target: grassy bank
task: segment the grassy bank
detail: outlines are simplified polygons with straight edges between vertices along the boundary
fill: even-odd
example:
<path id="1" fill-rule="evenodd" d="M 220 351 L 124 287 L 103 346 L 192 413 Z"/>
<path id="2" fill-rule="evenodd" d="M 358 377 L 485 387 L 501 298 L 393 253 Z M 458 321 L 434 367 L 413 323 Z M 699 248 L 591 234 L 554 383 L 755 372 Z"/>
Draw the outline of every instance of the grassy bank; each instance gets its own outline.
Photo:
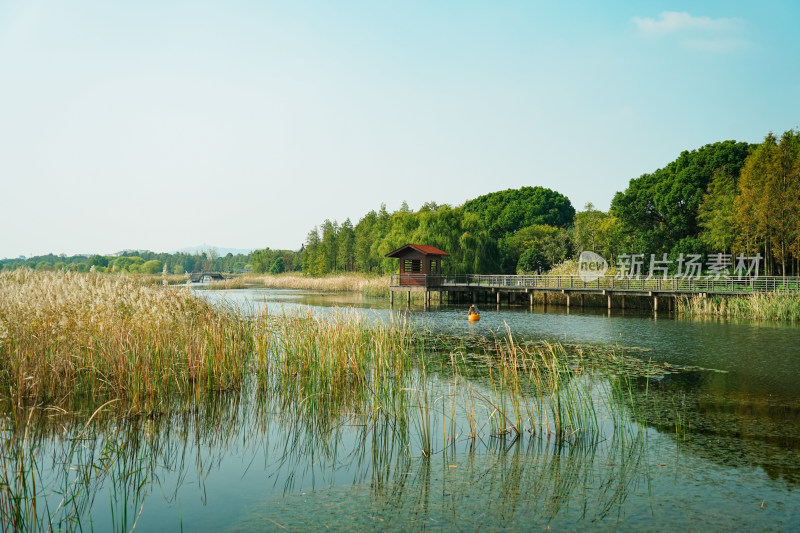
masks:
<path id="1" fill-rule="evenodd" d="M 248 276 L 246 280 L 259 282 L 268 288 L 281 289 L 310 290 L 332 292 L 357 292 L 368 296 L 381 297 L 388 296 L 389 290 L 390 276 L 368 276 L 361 274 L 340 274 L 317 278 L 307 276 L 297 273 L 287 273 L 278 275 Z"/>
<path id="2" fill-rule="evenodd" d="M 678 300 L 676 310 L 679 315 L 693 317 L 715 317 L 738 318 L 775 321 L 800 321 L 800 293 L 767 293 L 748 296 L 724 297 L 719 296 L 706 298 L 697 296 L 683 297 Z"/>

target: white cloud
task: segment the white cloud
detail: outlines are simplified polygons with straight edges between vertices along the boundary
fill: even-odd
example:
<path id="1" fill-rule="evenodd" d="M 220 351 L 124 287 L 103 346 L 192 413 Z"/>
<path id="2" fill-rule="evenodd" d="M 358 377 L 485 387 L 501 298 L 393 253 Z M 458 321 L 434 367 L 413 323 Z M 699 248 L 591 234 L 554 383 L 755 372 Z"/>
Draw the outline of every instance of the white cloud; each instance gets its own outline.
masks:
<path id="1" fill-rule="evenodd" d="M 741 50 L 749 47 L 753 44 L 740 36 L 745 25 L 743 20 L 739 18 L 715 18 L 694 16 L 686 12 L 662 12 L 658 19 L 638 17 L 632 19 L 641 34 L 652 37 L 659 37 L 674 36 L 683 47 L 691 50 L 714 53 L 726 53 Z"/>
<path id="2" fill-rule="evenodd" d="M 742 20 L 737 18 L 725 18 L 697 17 L 685 12 L 662 12 L 657 20 L 652 18 L 634 17 L 633 21 L 641 33 L 652 35 L 661 35 L 694 30 L 720 32 L 734 31 L 740 29 L 743 24 Z"/>

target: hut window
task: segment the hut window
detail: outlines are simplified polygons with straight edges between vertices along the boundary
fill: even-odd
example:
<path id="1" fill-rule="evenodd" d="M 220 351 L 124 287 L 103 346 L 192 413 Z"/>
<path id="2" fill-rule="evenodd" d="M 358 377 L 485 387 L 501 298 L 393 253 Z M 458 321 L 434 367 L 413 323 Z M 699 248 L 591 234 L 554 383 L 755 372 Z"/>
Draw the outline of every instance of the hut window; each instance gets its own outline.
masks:
<path id="1" fill-rule="evenodd" d="M 430 265 L 430 273 L 434 274 L 437 273 L 438 273 L 438 261 L 434 260 L 431 260 Z"/>
<path id="2" fill-rule="evenodd" d="M 404 262 L 404 267 L 403 269 L 405 273 L 422 273 L 422 264 L 421 260 L 415 259 L 417 260 L 411 259 L 405 259 Z"/>

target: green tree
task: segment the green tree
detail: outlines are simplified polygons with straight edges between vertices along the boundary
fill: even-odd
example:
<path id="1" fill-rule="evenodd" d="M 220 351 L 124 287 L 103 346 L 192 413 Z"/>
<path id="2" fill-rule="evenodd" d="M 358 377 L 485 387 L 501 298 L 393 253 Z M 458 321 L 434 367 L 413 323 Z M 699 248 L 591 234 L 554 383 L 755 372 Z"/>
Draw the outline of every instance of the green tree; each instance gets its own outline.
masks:
<path id="1" fill-rule="evenodd" d="M 270 274 L 282 274 L 285 270 L 285 266 L 283 261 L 283 257 L 278 256 L 275 260 L 270 268 Z"/>
<path id="2" fill-rule="evenodd" d="M 635 253 L 658 253 L 669 252 L 685 237 L 695 237 L 699 234 L 698 217 L 698 207 L 715 172 L 721 171 L 737 177 L 749 152 L 749 144 L 731 141 L 706 145 L 699 150 L 682 152 L 678 158 L 664 168 L 631 180 L 627 189 L 616 194 L 612 200 L 611 209 L 620 222 L 623 234 L 628 239 L 628 251 Z"/>
<path id="3" fill-rule="evenodd" d="M 791 130 L 784 133 L 779 142 L 771 132 L 753 152 L 742 169 L 739 185 L 739 194 L 734 203 L 737 214 L 743 225 L 737 241 L 748 253 L 763 250 L 766 257 L 780 264 L 781 274 L 785 276 L 794 250 L 800 247 L 798 231 L 800 227 L 800 134 Z"/>
<path id="4" fill-rule="evenodd" d="M 605 212 L 594 209 L 593 203 L 586 203 L 585 210 L 575 214 L 571 239 L 577 252 L 593 251 L 599 254 L 612 264 L 620 248 L 624 246 L 624 240 L 618 219 L 610 212 Z"/>
<path id="5" fill-rule="evenodd" d="M 714 174 L 709 185 L 708 190 L 698 208 L 698 217 L 700 230 L 699 239 L 713 251 L 722 252 L 731 252 L 734 242 L 741 229 L 734 205 L 737 194 L 737 177 L 723 170 L 718 170 Z"/>
<path id="6" fill-rule="evenodd" d="M 516 269 L 518 274 L 533 273 L 537 272 L 540 264 L 543 270 L 543 271 L 549 269 L 551 265 L 548 262 L 543 252 L 539 246 L 533 245 L 523 251 L 519 258 Z"/>
<path id="7" fill-rule="evenodd" d="M 337 238 L 337 258 L 336 263 L 341 270 L 352 272 L 355 271 L 356 261 L 356 237 L 354 228 L 349 218 L 340 226 Z"/>
<path id="8" fill-rule="evenodd" d="M 144 274 L 150 274 L 154 275 L 162 272 L 163 268 L 163 263 L 159 260 L 154 259 L 145 262 L 139 267 L 139 271 Z"/>
<path id="9" fill-rule="evenodd" d="M 496 238 L 508 233 L 512 233 L 523 227 L 535 224 L 547 225 L 567 228 L 571 223 L 576 211 L 567 197 L 553 190 L 537 186 L 535 187 L 523 187 L 517 190 L 511 189 L 487 194 L 466 202 L 462 207 L 465 212 L 475 213 L 489 230 L 492 236 Z"/>

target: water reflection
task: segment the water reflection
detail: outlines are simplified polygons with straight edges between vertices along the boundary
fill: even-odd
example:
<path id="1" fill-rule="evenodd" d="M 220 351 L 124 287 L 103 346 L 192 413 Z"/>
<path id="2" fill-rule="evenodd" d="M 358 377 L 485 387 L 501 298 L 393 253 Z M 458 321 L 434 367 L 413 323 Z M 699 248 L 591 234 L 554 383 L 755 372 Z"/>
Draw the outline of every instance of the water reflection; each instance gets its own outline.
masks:
<path id="1" fill-rule="evenodd" d="M 465 307 L 435 306 L 428 309 L 418 308 L 389 310 L 387 299 L 338 294 L 328 295 L 302 291 L 253 290 L 202 292 L 214 300 L 227 300 L 242 306 L 267 306 L 278 313 L 283 309 L 312 308 L 324 312 L 332 307 L 349 306 L 361 309 L 371 318 L 384 318 L 400 312 L 433 331 L 453 335 L 503 335 L 507 324 L 517 337 L 571 344 L 614 346 L 647 360 L 722 370 L 727 373 L 715 381 L 716 386 L 761 395 L 779 395 L 789 398 L 800 396 L 800 357 L 792 357 L 798 352 L 797 341 L 800 336 L 800 325 L 723 319 L 674 319 L 667 313 L 660 313 L 657 319 L 649 312 L 613 309 L 610 316 L 605 308 L 574 308 L 568 314 L 565 307 L 501 307 L 498 311 L 485 308 L 480 322 L 471 324 L 464 319 Z"/>
<path id="2" fill-rule="evenodd" d="M 407 314 L 436 336 L 480 341 L 504 333 L 507 325 L 521 339 L 561 341 L 577 346 L 611 345 L 638 358 L 723 369 L 728 373 L 692 372 L 630 381 L 617 397 L 622 411 L 599 414 L 599 431 L 576 438 L 548 438 L 548 431 L 514 437 L 497 411 L 513 412 L 512 403 L 500 403 L 487 373 L 464 371 L 458 384 L 446 371 L 449 350 L 431 361 L 425 381 L 414 374 L 396 390 L 383 392 L 391 411 L 369 405 L 370 391 L 354 388 L 344 394 L 313 398 L 298 379 L 180 402 L 163 414 L 132 416 L 113 403 L 93 414 L 95 405 L 80 415 L 38 410 L 8 413 L 2 420 L 0 530 L 17 530 L 17 517 L 39 515 L 43 529 L 113 529 L 264 530 L 354 530 L 579 528 L 675 529 L 790 528 L 800 522 L 800 499 L 795 488 L 800 478 L 800 411 L 794 346 L 796 327 L 717 321 L 680 321 L 626 311 L 626 316 L 590 311 L 507 309 L 485 313 L 480 323 L 469 326 L 461 309 L 442 307 Z M 208 297 L 255 308 L 267 305 L 276 312 L 314 305 L 321 313 L 337 305 L 357 305 L 371 316 L 387 318 L 396 313 L 377 301 L 338 297 L 332 302 L 323 297 L 270 291 L 208 292 Z M 590 400 L 600 406 L 609 394 L 605 378 L 600 373 L 566 381 L 568 385 L 592 379 Z M 626 414 L 627 426 L 608 421 Z"/>
<path id="3" fill-rule="evenodd" d="M 792 400 L 776 396 L 756 395 L 743 391 L 733 391 L 715 384 L 720 375 L 704 373 L 689 373 L 665 378 L 657 382 L 637 380 L 638 398 L 645 398 L 646 408 L 636 406 L 647 424 L 659 431 L 674 438 L 682 454 L 689 454 L 725 467 L 744 469 L 759 467 L 771 478 L 779 481 L 789 488 L 796 486 L 800 480 L 800 397 Z"/>

